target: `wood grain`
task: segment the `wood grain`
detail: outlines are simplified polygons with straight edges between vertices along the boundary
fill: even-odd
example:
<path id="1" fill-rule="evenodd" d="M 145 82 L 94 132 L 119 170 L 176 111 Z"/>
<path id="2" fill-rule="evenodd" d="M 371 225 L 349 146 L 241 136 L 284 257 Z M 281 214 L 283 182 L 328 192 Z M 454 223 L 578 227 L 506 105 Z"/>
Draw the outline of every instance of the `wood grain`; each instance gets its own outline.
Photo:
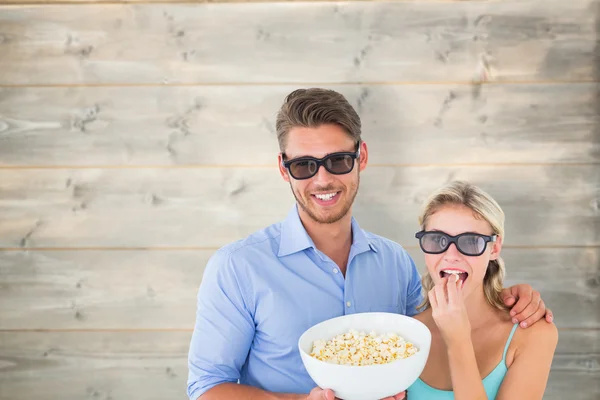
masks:
<path id="1" fill-rule="evenodd" d="M 195 317 L 196 295 L 206 263 L 213 251 L 202 251 L 115 251 L 17 252 L 0 252 L 0 308 L 2 316 L 0 329 L 138 329 L 167 328 L 192 329 Z"/>
<path id="2" fill-rule="evenodd" d="M 64 400 L 96 399 L 107 400 L 143 399 L 147 400 L 186 399 L 187 364 L 186 359 L 191 332 L 154 333 L 150 332 L 120 333 L 0 333 L 0 400 L 18 400 L 32 398 L 43 400 L 56 399 L 58 394 Z"/>
<path id="3" fill-rule="evenodd" d="M 0 166 L 99 166 L 274 165 L 278 148 L 275 131 L 275 116 L 286 95 L 296 88 L 292 86 L 236 86 L 212 87 L 150 87 L 0 88 Z M 363 126 L 363 138 L 369 145 L 371 162 L 377 164 L 401 164 L 600 163 L 600 141 L 598 137 L 597 84 L 506 85 L 471 87 L 462 85 L 406 86 L 326 86 L 342 93 L 361 115 Z"/>
<path id="4" fill-rule="evenodd" d="M 600 380 L 598 376 L 598 357 L 596 354 L 595 358 L 588 358 L 583 363 L 586 365 L 590 365 L 593 370 L 585 369 L 581 370 L 576 367 L 570 371 L 564 371 L 562 365 L 563 361 L 570 365 L 571 361 L 558 355 L 554 362 L 555 368 L 551 371 L 545 394 L 544 395 L 544 400 L 550 399 L 553 400 L 570 399 L 595 400 L 599 398 L 600 394 Z"/>
<path id="5" fill-rule="evenodd" d="M 88 170 L 2 170 L 0 181 L 0 247 L 142 247 L 189 246 L 216 247 L 245 236 L 285 217 L 294 202 L 289 186 L 281 178 L 275 168 L 196 169 Z M 598 204 L 599 200 L 600 170 L 595 166 L 517 166 L 511 167 L 368 167 L 361 176 L 361 188 L 355 202 L 354 211 L 363 228 L 406 245 L 414 245 L 418 214 L 422 203 L 432 191 L 450 180 L 467 180 L 479 185 L 495 197 L 507 214 L 506 244 L 522 246 L 600 246 Z"/>
<path id="6" fill-rule="evenodd" d="M 272 2 L 272 0 L 0 0 L 0 5 L 20 5 L 43 4 L 80 4 L 84 5 L 105 4 L 166 4 L 170 5 L 175 4 L 185 4 L 190 3 L 195 4 L 210 3 L 214 3 L 218 4 L 223 3 L 259 3 Z M 283 0 L 288 3 L 303 2 L 310 2 L 321 3 L 331 2 L 331 0 Z M 436 3 L 447 2 L 458 2 L 462 0 L 417 0 L 420 2 L 432 2 Z M 365 0 L 344 0 L 341 2 L 348 2 L 363 1 Z M 416 0 L 390 0 L 393 1 L 403 1 L 410 2 Z M 372 1 L 391 1 L 389 0 L 369 0 Z"/>
<path id="7" fill-rule="evenodd" d="M 192 329 L 195 315 L 196 295 L 206 263 L 214 251 L 209 250 L 199 251 L 73 251 L 0 251 L 0 329 Z M 516 283 L 528 283 L 541 292 L 543 300 L 554 311 L 558 328 L 597 329 L 588 332 L 588 342 L 600 338 L 600 248 L 580 249 L 522 249 L 508 248 L 503 251 L 508 273 L 507 286 Z M 408 249 L 424 274 L 423 258 L 418 249 Z M 566 343 L 576 349 L 578 343 Z"/>
<path id="8" fill-rule="evenodd" d="M 545 399 L 597 400 L 600 396 L 600 238 L 599 33 L 600 1 L 586 0 L 571 3 L 559 0 L 326 2 L 222 1 L 230 4 L 132 1 L 78 0 L 0 0 L 0 400 L 75 400 L 186 399 L 187 352 L 195 315 L 196 294 L 207 261 L 217 248 L 285 217 L 293 202 L 289 187 L 276 175 L 274 117 L 285 95 L 297 87 L 324 86 L 343 92 L 361 115 L 372 166 L 363 173 L 354 212 L 362 227 L 404 244 L 424 273 L 423 257 L 413 238 L 420 204 L 431 190 L 452 179 L 471 179 L 495 196 L 507 213 L 506 284 L 531 283 L 554 313 L 560 336 Z"/>
<path id="9" fill-rule="evenodd" d="M 0 85 L 72 84 L 277 83 L 397 82 L 467 82 L 489 79 L 496 81 L 560 80 L 565 81 L 597 80 L 595 62 L 598 57 L 596 23 L 598 9 L 596 0 L 569 2 L 557 0 L 507 1 L 497 2 L 346 2 L 199 4 L 128 4 L 4 6 L 0 15 L 0 51 L 3 55 L 0 71 Z"/>
<path id="10" fill-rule="evenodd" d="M 40 400 L 54 400 L 57 392 L 65 400 L 77 400 L 85 398 L 121 400 L 130 400 L 133 392 L 137 398 L 146 400 L 185 399 L 187 368 L 186 358 L 190 337 L 190 332 L 140 332 L 124 333 L 104 332 L 62 333 L 0 333 L 0 400 L 15 400 L 33 398 Z M 544 400 L 563 400 L 565 395 L 574 400 L 595 400 L 600 393 L 599 383 L 600 379 L 599 353 L 577 354 L 555 354 L 551 375 Z M 578 332 L 561 332 L 561 338 L 578 344 L 587 339 Z"/>

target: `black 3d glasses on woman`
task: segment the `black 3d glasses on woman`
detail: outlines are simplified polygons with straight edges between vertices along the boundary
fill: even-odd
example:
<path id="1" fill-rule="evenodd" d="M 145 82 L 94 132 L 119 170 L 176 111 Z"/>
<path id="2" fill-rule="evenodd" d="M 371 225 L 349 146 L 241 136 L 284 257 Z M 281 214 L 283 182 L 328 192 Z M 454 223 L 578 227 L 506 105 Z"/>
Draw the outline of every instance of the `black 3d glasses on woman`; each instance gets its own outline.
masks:
<path id="1" fill-rule="evenodd" d="M 339 152 L 330 154 L 322 158 L 317 158 L 308 156 L 296 158 L 288 161 L 283 161 L 283 166 L 288 169 L 289 173 L 294 179 L 299 180 L 308 179 L 314 176 L 322 165 L 326 170 L 332 174 L 339 175 L 346 174 L 352 171 L 354 167 L 355 159 L 360 158 L 360 144 L 358 144 L 358 148 L 356 152 Z"/>
<path id="2" fill-rule="evenodd" d="M 443 232 L 437 231 L 421 231 L 416 233 L 415 237 L 419 239 L 420 246 L 423 252 L 430 254 L 440 254 L 446 251 L 453 242 L 459 252 L 467 256 L 479 256 L 483 254 L 486 248 L 488 242 L 496 242 L 497 235 L 490 236 L 474 233 L 463 233 L 455 236 L 451 236 Z"/>

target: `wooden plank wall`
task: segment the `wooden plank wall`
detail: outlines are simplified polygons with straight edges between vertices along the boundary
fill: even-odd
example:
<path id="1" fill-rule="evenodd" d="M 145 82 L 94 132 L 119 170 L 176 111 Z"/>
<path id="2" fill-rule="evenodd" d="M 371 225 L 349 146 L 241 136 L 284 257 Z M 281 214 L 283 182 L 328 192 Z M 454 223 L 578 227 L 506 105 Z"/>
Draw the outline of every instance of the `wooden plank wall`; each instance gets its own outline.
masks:
<path id="1" fill-rule="evenodd" d="M 343 92 L 361 114 L 372 163 L 363 175 L 354 213 L 363 227 L 404 244 L 423 271 L 423 262 L 413 238 L 420 203 L 431 190 L 451 179 L 469 179 L 491 192 L 506 210 L 508 283 L 531 282 L 554 311 L 561 336 L 545 399 L 597 400 L 600 396 L 600 135 L 599 61 L 600 2 L 596 0 L 415 1 L 341 2 L 227 2 L 191 4 L 184 2 L 70 0 L 61 2 L 0 0 L 0 400 L 185 399 L 186 355 L 194 319 L 196 293 L 206 261 L 218 247 L 284 217 L 294 199 L 276 173 L 274 115 L 286 94 L 298 87 L 323 86 Z"/>

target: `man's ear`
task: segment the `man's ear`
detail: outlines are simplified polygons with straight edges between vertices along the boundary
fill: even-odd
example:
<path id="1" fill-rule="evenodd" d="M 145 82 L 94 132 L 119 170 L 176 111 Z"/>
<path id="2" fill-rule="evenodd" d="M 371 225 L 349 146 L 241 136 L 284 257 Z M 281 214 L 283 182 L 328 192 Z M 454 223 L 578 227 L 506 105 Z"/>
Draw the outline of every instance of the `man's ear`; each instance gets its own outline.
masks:
<path id="1" fill-rule="evenodd" d="M 287 169 L 283 164 L 283 157 L 282 153 L 279 153 L 278 158 L 278 165 L 280 174 L 284 180 L 284 181 L 289 182 L 290 182 L 290 177 Z"/>
<path id="2" fill-rule="evenodd" d="M 367 144 L 363 141 L 361 141 L 360 146 L 360 157 L 358 161 L 359 163 L 359 171 L 362 171 L 361 172 L 366 168 L 368 160 L 368 149 Z"/>
<path id="3" fill-rule="evenodd" d="M 492 250 L 490 256 L 490 260 L 495 260 L 499 258 L 503 243 L 503 237 L 498 235 L 495 242 L 493 242 Z"/>

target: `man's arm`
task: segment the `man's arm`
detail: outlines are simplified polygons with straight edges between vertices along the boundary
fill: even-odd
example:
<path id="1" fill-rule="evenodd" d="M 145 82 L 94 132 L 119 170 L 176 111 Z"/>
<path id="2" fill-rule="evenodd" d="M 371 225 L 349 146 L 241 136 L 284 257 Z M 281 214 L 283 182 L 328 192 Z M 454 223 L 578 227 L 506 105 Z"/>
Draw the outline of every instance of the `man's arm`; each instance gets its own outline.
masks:
<path id="1" fill-rule="evenodd" d="M 224 383 L 216 386 L 209 390 L 199 397 L 199 400 L 222 400 L 226 399 L 253 400 L 305 400 L 307 395 L 273 393 L 264 391 L 254 387 L 232 383 Z"/>
<path id="2" fill-rule="evenodd" d="M 246 360 L 255 332 L 255 327 L 252 312 L 254 300 L 244 292 L 246 286 L 240 285 L 238 273 L 229 253 L 220 249 L 208 262 L 198 292 L 196 321 L 190 344 L 188 359 L 188 378 L 187 393 L 190 400 L 195 400 L 214 387 L 223 384 L 237 383 L 240 377 L 240 372 Z M 232 396 L 237 399 L 242 397 Z"/>
<path id="3" fill-rule="evenodd" d="M 551 323 L 554 321 L 552 310 L 546 308 L 545 304 L 541 297 L 540 293 L 527 284 L 519 284 L 503 289 L 501 296 L 505 304 L 511 308 L 510 314 L 513 319 L 513 323 L 519 323 L 521 328 L 527 328 L 545 317 L 546 322 Z"/>
<path id="4" fill-rule="evenodd" d="M 244 385 L 232 384 L 225 383 L 214 387 L 199 398 L 199 400 L 213 400 L 230 399 L 253 400 L 337 400 L 332 390 L 324 390 L 317 387 L 312 390 L 309 395 L 293 394 L 287 394 L 266 392 L 256 388 Z M 405 397 L 405 391 L 395 396 L 384 399 L 382 400 L 403 400 Z"/>
<path id="5" fill-rule="evenodd" d="M 249 400 L 309 400 L 305 394 L 287 394 L 267 392 L 254 387 L 232 383 L 224 383 L 216 386 L 204 393 L 198 400 L 226 400 L 230 399 Z M 321 396 L 319 397 L 314 397 L 314 399 L 325 400 L 326 397 Z"/>
<path id="6" fill-rule="evenodd" d="M 407 288 L 406 311 L 406 316 L 413 316 L 419 313 L 417 309 L 418 305 L 422 303 L 423 299 L 423 293 L 421 280 L 419 272 L 414 262 L 408 253 L 404 251 L 403 263 L 407 266 L 410 271 L 410 276 Z"/>

